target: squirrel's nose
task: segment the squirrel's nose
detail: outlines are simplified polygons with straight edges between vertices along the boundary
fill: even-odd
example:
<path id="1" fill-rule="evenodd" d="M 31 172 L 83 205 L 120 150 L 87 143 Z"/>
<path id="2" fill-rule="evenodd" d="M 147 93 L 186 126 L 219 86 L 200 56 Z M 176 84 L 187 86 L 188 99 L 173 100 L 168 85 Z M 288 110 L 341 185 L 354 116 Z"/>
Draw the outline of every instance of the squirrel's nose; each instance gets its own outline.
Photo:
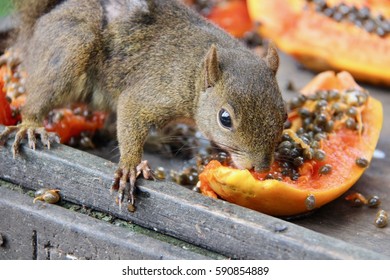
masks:
<path id="1" fill-rule="evenodd" d="M 262 173 L 269 172 L 270 170 L 270 165 L 263 165 L 259 166 L 255 166 L 254 168 L 255 172 Z"/>
<path id="2" fill-rule="evenodd" d="M 254 164 L 254 168 L 255 172 L 262 173 L 269 172 L 271 168 L 271 165 L 273 161 L 273 157 L 271 156 L 264 156 L 260 161 Z"/>

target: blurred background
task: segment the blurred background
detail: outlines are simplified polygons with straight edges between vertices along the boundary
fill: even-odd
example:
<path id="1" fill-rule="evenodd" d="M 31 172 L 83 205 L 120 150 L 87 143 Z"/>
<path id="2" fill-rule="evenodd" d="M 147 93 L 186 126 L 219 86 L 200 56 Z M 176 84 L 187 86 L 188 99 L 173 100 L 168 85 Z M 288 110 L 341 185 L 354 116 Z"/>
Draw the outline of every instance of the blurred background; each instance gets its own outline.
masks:
<path id="1" fill-rule="evenodd" d="M 317 72 L 327 70 L 348 71 L 359 81 L 382 86 L 390 86 L 390 21 L 390 0 L 384 0 L 233 0 L 180 0 L 220 26 L 234 36 L 242 40 L 261 55 L 264 51 L 262 46 L 270 40 L 284 53 L 295 59 L 300 65 Z M 0 17 L 6 16 L 12 12 L 11 0 L 0 0 Z M 3 20 L 0 24 L 0 31 L 9 26 Z"/>
<path id="2" fill-rule="evenodd" d="M 12 9 L 11 0 L 0 0 L 0 17 L 4 16 L 8 14 L 9 14 Z"/>

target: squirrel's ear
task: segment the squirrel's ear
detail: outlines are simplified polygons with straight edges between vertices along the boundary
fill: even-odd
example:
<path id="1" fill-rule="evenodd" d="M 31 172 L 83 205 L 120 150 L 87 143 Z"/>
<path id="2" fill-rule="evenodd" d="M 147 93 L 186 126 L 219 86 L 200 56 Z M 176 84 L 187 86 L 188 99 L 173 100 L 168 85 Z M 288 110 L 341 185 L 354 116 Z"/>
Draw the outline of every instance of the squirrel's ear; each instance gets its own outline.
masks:
<path id="1" fill-rule="evenodd" d="M 272 70 L 275 75 L 277 71 L 279 66 L 279 57 L 275 46 L 271 41 L 268 46 L 268 48 L 266 56 L 265 55 L 264 59 L 268 67 Z"/>
<path id="2" fill-rule="evenodd" d="M 213 44 L 209 50 L 206 56 L 205 61 L 205 86 L 206 88 L 211 87 L 213 87 L 219 79 L 221 74 L 220 71 L 218 57 L 216 46 Z"/>

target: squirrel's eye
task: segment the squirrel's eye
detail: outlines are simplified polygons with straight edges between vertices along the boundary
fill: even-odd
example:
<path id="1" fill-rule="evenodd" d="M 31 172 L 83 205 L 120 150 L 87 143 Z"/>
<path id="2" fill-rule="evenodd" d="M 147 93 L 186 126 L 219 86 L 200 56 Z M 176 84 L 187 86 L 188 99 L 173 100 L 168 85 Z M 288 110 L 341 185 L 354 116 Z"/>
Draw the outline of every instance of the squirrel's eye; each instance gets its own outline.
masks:
<path id="1" fill-rule="evenodd" d="M 221 109 L 219 112 L 219 121 L 222 126 L 228 129 L 232 128 L 232 122 L 231 117 L 228 111 L 224 109 Z"/>

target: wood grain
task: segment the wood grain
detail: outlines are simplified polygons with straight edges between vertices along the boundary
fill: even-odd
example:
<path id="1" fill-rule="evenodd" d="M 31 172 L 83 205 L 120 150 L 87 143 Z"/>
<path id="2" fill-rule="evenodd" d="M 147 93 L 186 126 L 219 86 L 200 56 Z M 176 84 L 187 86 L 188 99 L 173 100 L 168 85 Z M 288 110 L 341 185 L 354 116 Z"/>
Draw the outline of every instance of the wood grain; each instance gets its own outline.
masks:
<path id="1" fill-rule="evenodd" d="M 4 242 L 0 246 L 0 259 L 89 259 L 200 259 L 207 259 L 207 257 L 136 232 L 132 232 L 128 230 L 58 206 L 39 202 L 33 205 L 31 197 L 0 187 L 0 233 Z"/>
<path id="2" fill-rule="evenodd" d="M 116 165 L 98 157 L 61 145 L 54 145 L 52 150 L 45 150 L 40 147 L 35 151 L 22 146 L 21 155 L 13 160 L 10 148 L 11 140 L 5 148 L 0 149 L 0 178 L 33 189 L 47 187 L 60 189 L 63 199 L 109 213 L 113 215 L 151 229 L 164 233 L 235 259 L 380 259 L 388 256 L 305 228 L 283 220 L 269 216 L 222 201 L 208 198 L 169 182 L 138 181 L 137 210 L 134 214 L 124 210 L 120 211 L 114 201 L 114 197 L 110 195 L 109 188 Z"/>

